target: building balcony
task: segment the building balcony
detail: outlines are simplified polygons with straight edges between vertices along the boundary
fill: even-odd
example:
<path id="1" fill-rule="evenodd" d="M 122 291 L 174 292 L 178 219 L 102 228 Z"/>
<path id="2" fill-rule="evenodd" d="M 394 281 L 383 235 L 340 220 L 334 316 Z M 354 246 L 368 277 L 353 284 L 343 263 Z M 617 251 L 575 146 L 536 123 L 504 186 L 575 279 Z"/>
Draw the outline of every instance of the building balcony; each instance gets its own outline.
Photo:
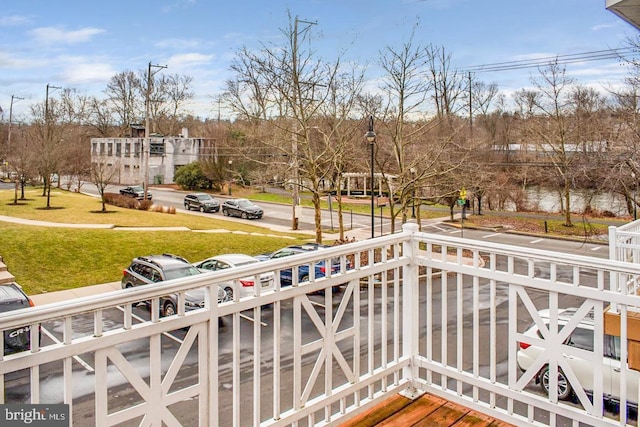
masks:
<path id="1" fill-rule="evenodd" d="M 631 318 L 640 306 L 640 299 L 629 285 L 640 275 L 638 264 L 475 241 L 418 232 L 415 224 L 406 224 L 400 233 L 243 267 L 0 314 L 0 329 L 7 332 L 30 325 L 31 349 L 2 357 L 0 368 L 3 404 L 67 404 L 73 426 L 144 425 L 276 426 L 349 425 L 385 401 L 388 407 L 401 397 L 411 403 L 437 398 L 504 425 L 571 426 L 605 426 L 634 425 L 639 391 Z M 238 290 L 245 278 L 275 271 L 276 289 L 263 292 L 256 287 L 252 297 L 217 303 L 217 285 L 231 282 Z M 611 334 L 610 313 L 617 316 L 618 361 L 605 357 L 610 349 L 602 344 Z M 340 268 L 320 278 L 311 267 L 309 275 L 299 274 L 306 266 L 338 259 Z M 159 304 L 166 295 L 176 296 L 178 314 L 161 318 Z M 586 321 L 593 334 L 579 349 L 568 339 Z M 187 292 L 205 288 L 204 306 L 185 310 Z M 518 357 L 522 348 L 539 349 L 529 366 L 522 368 Z M 293 277 L 292 286 L 280 287 L 279 278 L 287 273 Z M 537 383 L 542 377 L 548 385 L 548 393 Z M 537 335 L 528 333 L 532 324 L 541 332 Z"/>

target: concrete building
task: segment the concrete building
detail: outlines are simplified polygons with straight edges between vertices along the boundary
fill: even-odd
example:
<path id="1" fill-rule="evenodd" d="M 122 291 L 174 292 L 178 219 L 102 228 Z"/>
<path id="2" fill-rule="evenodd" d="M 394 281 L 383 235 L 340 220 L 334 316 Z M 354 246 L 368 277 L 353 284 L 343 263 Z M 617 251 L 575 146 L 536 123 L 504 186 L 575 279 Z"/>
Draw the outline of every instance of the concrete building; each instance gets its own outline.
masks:
<path id="1" fill-rule="evenodd" d="M 145 183 L 145 169 L 149 183 L 159 184 L 175 182 L 175 174 L 178 168 L 206 157 L 215 156 L 215 139 L 207 138 L 190 138 L 185 127 L 179 136 L 164 136 L 152 134 L 149 138 L 149 147 L 145 145 L 144 127 L 135 124 L 131 128 L 131 136 L 127 138 L 91 138 L 91 157 L 93 162 L 99 159 L 119 169 L 117 183 L 129 185 Z M 148 152 L 148 165 L 145 161 Z"/>

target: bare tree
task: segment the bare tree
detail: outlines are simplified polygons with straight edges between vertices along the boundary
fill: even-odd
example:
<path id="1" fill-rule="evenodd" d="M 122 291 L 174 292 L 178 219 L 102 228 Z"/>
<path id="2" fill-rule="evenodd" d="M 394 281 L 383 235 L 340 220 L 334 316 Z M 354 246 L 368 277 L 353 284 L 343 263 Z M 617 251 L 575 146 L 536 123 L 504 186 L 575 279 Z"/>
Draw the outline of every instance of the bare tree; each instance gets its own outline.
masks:
<path id="1" fill-rule="evenodd" d="M 93 184 L 95 184 L 98 190 L 101 199 L 102 207 L 101 212 L 107 212 L 106 206 L 105 193 L 107 188 L 117 177 L 120 169 L 118 163 L 112 164 L 109 159 L 101 155 L 99 156 L 93 158 L 95 159 L 91 162 L 90 173 L 90 178 Z"/>
<path id="2" fill-rule="evenodd" d="M 89 112 L 88 123 L 100 137 L 107 137 L 111 136 L 115 128 L 115 124 L 116 122 L 114 112 L 112 106 L 113 104 L 108 100 L 98 99 L 96 96 L 89 99 Z"/>
<path id="3" fill-rule="evenodd" d="M 552 165 L 552 169 L 559 181 L 564 204 L 563 208 L 565 220 L 564 225 L 568 227 L 573 226 L 571 218 L 571 194 L 573 170 L 572 166 L 576 159 L 575 153 L 575 136 L 567 121 L 567 115 L 571 109 L 570 90 L 574 80 L 568 77 L 565 68 L 560 66 L 556 60 L 544 68 L 539 68 L 539 77 L 531 79 L 538 93 L 533 100 L 533 104 L 537 110 L 545 119 L 544 124 L 537 120 L 535 125 L 529 128 L 539 150 Z"/>
<path id="4" fill-rule="evenodd" d="M 322 112 L 321 108 L 330 96 L 340 69 L 340 58 L 330 62 L 323 62 L 311 48 L 313 23 L 289 16 L 289 26 L 281 30 L 285 44 L 281 46 L 263 46 L 258 52 L 245 49 L 239 51 L 233 65 L 234 77 L 228 82 L 225 97 L 230 108 L 236 113 L 255 123 L 254 129 L 261 130 L 265 127 L 258 121 L 265 120 L 274 130 L 267 132 L 273 139 L 261 139 L 263 145 L 271 147 L 273 152 L 287 155 L 294 178 L 292 184 L 294 207 L 299 204 L 297 195 L 299 190 L 304 189 L 310 192 L 315 212 L 315 232 L 318 243 L 322 240 L 321 205 L 322 183 L 331 176 L 333 168 L 331 143 L 335 142 L 318 128 Z M 292 228 L 297 229 L 297 218 L 292 214 Z"/>
<path id="5" fill-rule="evenodd" d="M 444 47 L 428 45 L 429 71 L 433 85 L 434 90 L 432 96 L 438 118 L 450 118 L 464 108 L 465 104 L 465 80 L 464 76 L 461 72 L 454 69 L 451 65 L 451 55 L 447 53 Z"/>
<path id="6" fill-rule="evenodd" d="M 52 179 L 54 175 L 59 171 L 60 165 L 64 156 L 64 134 L 63 127 L 59 122 L 59 102 L 55 99 L 47 99 L 44 104 L 36 104 L 31 107 L 31 113 L 34 119 L 31 129 L 30 136 L 33 141 L 36 156 L 34 162 L 39 173 L 44 182 L 43 195 L 47 197 L 47 202 L 46 207 L 51 209 L 50 199 Z"/>
<path id="7" fill-rule="evenodd" d="M 393 233 L 396 218 L 400 215 L 406 221 L 408 209 L 415 210 L 415 196 L 420 195 L 422 200 L 438 200 L 442 195 L 437 184 L 451 174 L 465 162 L 465 150 L 459 150 L 460 145 L 454 143 L 454 138 L 459 138 L 463 123 L 453 117 L 460 94 L 462 82 L 457 73 L 449 68 L 449 57 L 443 49 L 437 49 L 432 46 L 424 47 L 414 42 L 414 32 L 400 48 L 387 47 L 381 56 L 381 65 L 385 71 L 382 86 L 384 93 L 381 121 L 385 129 L 378 139 L 376 163 L 383 176 L 383 181 L 391 197 L 390 212 Z M 439 112 L 434 119 L 428 117 L 434 109 Z M 452 150 L 460 154 L 453 156 Z M 447 165 L 440 168 L 442 162 Z M 368 104 L 375 105 L 375 101 Z"/>
<path id="8" fill-rule="evenodd" d="M 139 123 L 144 116 L 144 97 L 140 97 L 141 85 L 140 78 L 132 71 L 124 71 L 113 76 L 110 80 L 105 91 L 112 112 L 117 117 L 120 128 L 119 137 L 127 134 L 131 124 Z"/>
<path id="9" fill-rule="evenodd" d="M 160 76 L 160 82 L 153 85 L 166 93 L 162 97 L 164 103 L 152 103 L 152 107 L 156 106 L 159 108 L 155 112 L 155 118 L 154 123 L 158 123 L 158 130 L 165 135 L 178 135 L 180 130 L 180 122 L 182 110 L 187 102 L 194 98 L 194 94 L 192 90 L 193 77 L 185 75 L 173 74 L 166 76 L 164 75 Z M 155 92 L 152 99 L 156 100 L 156 96 Z"/>

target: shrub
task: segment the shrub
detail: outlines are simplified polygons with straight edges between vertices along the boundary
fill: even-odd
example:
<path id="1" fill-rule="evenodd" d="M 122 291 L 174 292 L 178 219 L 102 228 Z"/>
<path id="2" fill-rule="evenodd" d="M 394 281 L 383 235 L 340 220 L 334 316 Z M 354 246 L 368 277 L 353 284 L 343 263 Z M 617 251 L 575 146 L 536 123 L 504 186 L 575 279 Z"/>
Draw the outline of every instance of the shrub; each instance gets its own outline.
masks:
<path id="1" fill-rule="evenodd" d="M 212 186 L 212 182 L 205 174 L 200 163 L 198 162 L 193 162 L 177 169 L 175 176 L 175 182 L 183 188 L 187 190 L 206 189 L 210 189 Z"/>
<path id="2" fill-rule="evenodd" d="M 150 200 L 140 200 L 142 201 L 138 201 L 137 209 L 147 211 L 145 210 L 149 210 L 153 205 L 153 202 Z"/>
<path id="3" fill-rule="evenodd" d="M 105 202 L 108 204 L 120 207 L 130 209 L 149 210 L 153 203 L 149 200 L 140 201 L 136 199 L 116 193 L 109 193 L 105 192 L 104 195 Z"/>

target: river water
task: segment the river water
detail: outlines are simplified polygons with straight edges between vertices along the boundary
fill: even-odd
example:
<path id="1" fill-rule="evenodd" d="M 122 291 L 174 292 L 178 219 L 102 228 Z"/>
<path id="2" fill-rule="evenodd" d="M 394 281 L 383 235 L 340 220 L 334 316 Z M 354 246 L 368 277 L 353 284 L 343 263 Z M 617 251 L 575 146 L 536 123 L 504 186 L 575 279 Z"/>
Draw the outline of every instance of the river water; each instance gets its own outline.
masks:
<path id="1" fill-rule="evenodd" d="M 571 211 L 574 213 L 583 213 L 586 206 L 590 205 L 592 209 L 598 212 L 608 211 L 617 216 L 625 217 L 630 215 L 627 209 L 625 199 L 618 194 L 606 193 L 601 193 L 595 194 L 591 191 L 587 190 L 576 190 L 571 192 Z M 563 204 L 561 203 L 559 193 L 542 187 L 532 187 L 525 190 L 527 201 L 525 204 L 527 210 L 555 213 L 561 212 Z M 507 203 L 506 209 L 514 212 L 516 208 L 514 203 Z"/>

